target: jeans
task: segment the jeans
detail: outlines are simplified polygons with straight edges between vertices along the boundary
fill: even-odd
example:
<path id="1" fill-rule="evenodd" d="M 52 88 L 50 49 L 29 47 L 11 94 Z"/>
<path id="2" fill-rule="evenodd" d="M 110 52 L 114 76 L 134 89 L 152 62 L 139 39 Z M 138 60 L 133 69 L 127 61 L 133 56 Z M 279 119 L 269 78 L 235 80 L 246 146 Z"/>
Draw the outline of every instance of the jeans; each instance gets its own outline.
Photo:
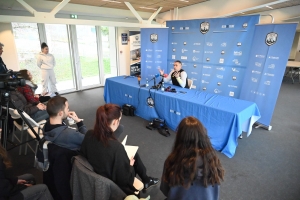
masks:
<path id="1" fill-rule="evenodd" d="M 38 122 L 49 118 L 49 116 L 46 110 L 40 110 L 38 111 L 34 114 L 30 116 L 30 117 L 38 123 Z"/>
<path id="2" fill-rule="evenodd" d="M 24 197 L 21 199 L 28 200 L 53 200 L 51 193 L 49 191 L 47 186 L 43 184 L 37 184 L 39 185 L 34 185 L 29 187 L 23 186 L 25 187 L 20 187 L 21 190 L 17 193 L 10 197 L 9 199 L 14 200 L 20 200 L 22 195 Z M 35 182 L 33 175 L 29 174 L 25 174 L 17 178 L 28 181 L 33 181 Z"/>

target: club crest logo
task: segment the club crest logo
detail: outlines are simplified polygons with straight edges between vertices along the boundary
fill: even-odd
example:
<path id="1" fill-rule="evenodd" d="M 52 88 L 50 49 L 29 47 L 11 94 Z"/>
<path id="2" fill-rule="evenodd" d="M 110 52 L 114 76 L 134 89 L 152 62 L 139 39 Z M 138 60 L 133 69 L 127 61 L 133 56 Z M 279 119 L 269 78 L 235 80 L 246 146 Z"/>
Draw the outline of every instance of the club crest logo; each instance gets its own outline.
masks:
<path id="1" fill-rule="evenodd" d="M 210 27 L 209 22 L 202 22 L 200 25 L 200 31 L 202 34 L 206 34 L 209 30 L 209 25 Z"/>
<path id="2" fill-rule="evenodd" d="M 156 43 L 158 40 L 158 35 L 156 34 L 151 34 L 150 36 L 150 40 L 152 43 Z"/>
<path id="3" fill-rule="evenodd" d="M 137 34 L 135 37 L 135 40 L 139 40 L 139 36 Z"/>
<path id="4" fill-rule="evenodd" d="M 265 42 L 268 46 L 270 46 L 276 43 L 278 35 L 277 33 L 271 32 L 272 33 L 268 33 L 266 37 Z"/>

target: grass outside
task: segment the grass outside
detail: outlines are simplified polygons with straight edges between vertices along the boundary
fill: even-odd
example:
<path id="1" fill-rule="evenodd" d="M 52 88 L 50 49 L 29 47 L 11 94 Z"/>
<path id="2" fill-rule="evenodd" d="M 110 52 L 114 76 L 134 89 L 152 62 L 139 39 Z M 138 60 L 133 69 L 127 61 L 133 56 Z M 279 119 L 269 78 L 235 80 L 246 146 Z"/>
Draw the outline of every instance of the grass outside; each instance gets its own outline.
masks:
<path id="1" fill-rule="evenodd" d="M 69 58 L 56 58 L 56 66 L 54 69 L 57 81 L 57 82 L 69 80 L 72 80 L 73 72 L 72 74 L 71 62 Z M 99 72 L 98 63 L 98 59 L 96 58 L 85 57 L 81 56 L 80 58 L 82 77 L 85 78 L 96 76 L 98 76 Z M 31 59 L 29 60 L 21 61 L 20 64 L 20 68 L 29 70 L 32 73 L 34 80 L 35 83 L 40 83 L 41 81 L 41 76 L 40 69 L 37 67 L 35 59 Z M 111 72 L 110 63 L 110 59 L 108 58 L 103 58 L 104 72 L 106 74 L 110 74 Z"/>

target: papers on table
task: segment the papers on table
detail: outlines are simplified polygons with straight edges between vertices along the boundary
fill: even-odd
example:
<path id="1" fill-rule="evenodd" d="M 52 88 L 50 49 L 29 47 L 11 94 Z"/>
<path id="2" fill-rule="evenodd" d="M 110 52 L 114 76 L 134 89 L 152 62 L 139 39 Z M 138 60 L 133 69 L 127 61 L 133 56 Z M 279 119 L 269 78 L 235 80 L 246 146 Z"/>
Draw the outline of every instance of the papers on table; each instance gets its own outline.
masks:
<path id="1" fill-rule="evenodd" d="M 135 156 L 136 153 L 139 147 L 137 146 L 126 145 L 127 138 L 127 134 L 126 136 L 122 142 L 122 144 L 124 147 L 129 159 L 130 159 Z"/>

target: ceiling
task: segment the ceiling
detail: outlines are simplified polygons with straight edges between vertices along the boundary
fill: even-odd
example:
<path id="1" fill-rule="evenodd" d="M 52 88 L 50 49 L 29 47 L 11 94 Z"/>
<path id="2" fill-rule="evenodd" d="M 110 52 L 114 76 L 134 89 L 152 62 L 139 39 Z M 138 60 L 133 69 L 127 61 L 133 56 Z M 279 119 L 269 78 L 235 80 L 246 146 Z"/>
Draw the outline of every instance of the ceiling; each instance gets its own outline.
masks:
<path id="1" fill-rule="evenodd" d="M 177 7 L 180 8 L 204 2 L 210 0 L 70 0 L 70 2 L 68 3 L 77 4 L 92 6 L 109 8 L 124 9 L 128 10 L 128 8 L 125 4 L 124 2 L 129 2 L 137 11 L 150 12 L 152 13 L 160 7 L 163 7 L 161 11 L 159 12 L 165 12 L 173 9 Z M 48 0 L 51 1 L 61 2 L 63 0 Z"/>

